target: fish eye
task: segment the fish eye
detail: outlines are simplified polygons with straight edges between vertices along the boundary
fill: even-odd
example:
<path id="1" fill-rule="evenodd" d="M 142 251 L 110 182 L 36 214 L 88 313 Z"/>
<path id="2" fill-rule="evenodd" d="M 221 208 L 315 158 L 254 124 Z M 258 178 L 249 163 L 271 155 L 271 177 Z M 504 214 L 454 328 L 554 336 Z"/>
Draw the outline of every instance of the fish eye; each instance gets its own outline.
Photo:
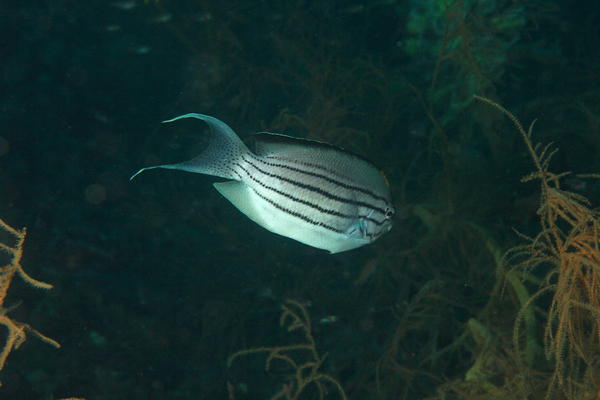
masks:
<path id="1" fill-rule="evenodd" d="M 385 218 L 387 219 L 391 219 L 393 216 L 395 211 L 394 210 L 392 207 L 387 207 L 385 211 Z"/>

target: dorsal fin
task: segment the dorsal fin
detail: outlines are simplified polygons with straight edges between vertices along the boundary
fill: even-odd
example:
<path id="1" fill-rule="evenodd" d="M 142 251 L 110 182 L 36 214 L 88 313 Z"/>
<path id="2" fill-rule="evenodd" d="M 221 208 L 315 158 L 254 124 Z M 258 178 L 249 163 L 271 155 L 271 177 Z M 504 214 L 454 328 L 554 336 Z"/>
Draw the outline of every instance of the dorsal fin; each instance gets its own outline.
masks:
<path id="1" fill-rule="evenodd" d="M 282 155 L 286 155 L 303 154 L 307 152 L 313 152 L 316 150 L 338 152 L 351 157 L 355 157 L 370 164 L 372 164 L 369 160 L 362 156 L 335 145 L 318 141 L 317 140 L 294 137 L 281 134 L 265 132 L 261 132 L 254 135 L 256 143 L 256 155 L 261 156 L 266 156 L 275 154 Z"/>
<path id="2" fill-rule="evenodd" d="M 334 145 L 313 140 L 272 133 L 263 132 L 255 134 L 256 146 L 256 154 L 260 157 L 271 157 L 312 163 L 330 171 L 331 174 L 343 177 L 348 177 L 365 187 L 373 187 L 382 192 L 387 191 L 389 186 L 386 179 L 381 179 L 382 173 L 380 169 L 370 161 L 364 157 Z"/>

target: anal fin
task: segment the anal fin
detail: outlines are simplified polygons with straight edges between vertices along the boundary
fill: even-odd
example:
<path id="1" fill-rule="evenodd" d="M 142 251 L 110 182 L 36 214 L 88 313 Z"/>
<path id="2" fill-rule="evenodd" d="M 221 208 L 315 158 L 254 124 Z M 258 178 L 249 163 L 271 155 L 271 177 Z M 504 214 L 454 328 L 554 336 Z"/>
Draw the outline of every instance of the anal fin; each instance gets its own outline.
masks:
<path id="1" fill-rule="evenodd" d="M 260 211 L 255 207 L 256 201 L 256 195 L 252 189 L 243 183 L 238 181 L 228 181 L 224 182 L 214 183 L 213 186 L 238 209 L 252 220 L 261 226 L 270 229 L 260 215 Z"/>

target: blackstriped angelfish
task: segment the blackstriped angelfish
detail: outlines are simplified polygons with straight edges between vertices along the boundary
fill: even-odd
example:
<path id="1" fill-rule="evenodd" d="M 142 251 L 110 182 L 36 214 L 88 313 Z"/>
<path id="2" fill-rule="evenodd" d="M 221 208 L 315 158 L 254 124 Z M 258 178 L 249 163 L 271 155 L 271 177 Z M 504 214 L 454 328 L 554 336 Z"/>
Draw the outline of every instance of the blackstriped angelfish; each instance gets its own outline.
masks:
<path id="1" fill-rule="evenodd" d="M 144 170 L 156 168 L 176 169 L 226 178 L 231 181 L 215 183 L 215 188 L 243 213 L 256 223 L 270 231 L 314 247 L 336 253 L 353 249 L 372 242 L 391 229 L 394 210 L 389 184 L 381 171 L 366 159 L 329 144 L 272 133 L 259 133 L 255 135 L 256 143 L 255 155 L 248 149 L 230 127 L 218 119 L 206 115 L 190 113 L 164 122 L 170 122 L 189 117 L 203 120 L 210 126 L 212 133 L 210 144 L 205 151 L 194 159 L 179 164 L 155 166 L 141 169 L 131 179 Z"/>

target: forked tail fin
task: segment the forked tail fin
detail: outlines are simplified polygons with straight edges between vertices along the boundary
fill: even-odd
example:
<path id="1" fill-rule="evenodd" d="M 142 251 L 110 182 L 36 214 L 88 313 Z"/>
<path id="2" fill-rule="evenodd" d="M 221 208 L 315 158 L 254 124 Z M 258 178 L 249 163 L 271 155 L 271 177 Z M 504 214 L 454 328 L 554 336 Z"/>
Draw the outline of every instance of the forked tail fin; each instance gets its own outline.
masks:
<path id="1" fill-rule="evenodd" d="M 186 118 L 196 118 L 205 121 L 211 129 L 212 133 L 209 146 L 198 156 L 191 160 L 176 164 L 154 166 L 141 169 L 129 179 L 132 179 L 143 171 L 157 168 L 181 170 L 208 175 L 238 180 L 240 179 L 234 172 L 234 166 L 244 153 L 249 153 L 248 149 L 230 127 L 220 120 L 213 117 L 201 114 L 190 113 L 168 120 L 162 122 L 165 123 L 171 122 Z"/>

